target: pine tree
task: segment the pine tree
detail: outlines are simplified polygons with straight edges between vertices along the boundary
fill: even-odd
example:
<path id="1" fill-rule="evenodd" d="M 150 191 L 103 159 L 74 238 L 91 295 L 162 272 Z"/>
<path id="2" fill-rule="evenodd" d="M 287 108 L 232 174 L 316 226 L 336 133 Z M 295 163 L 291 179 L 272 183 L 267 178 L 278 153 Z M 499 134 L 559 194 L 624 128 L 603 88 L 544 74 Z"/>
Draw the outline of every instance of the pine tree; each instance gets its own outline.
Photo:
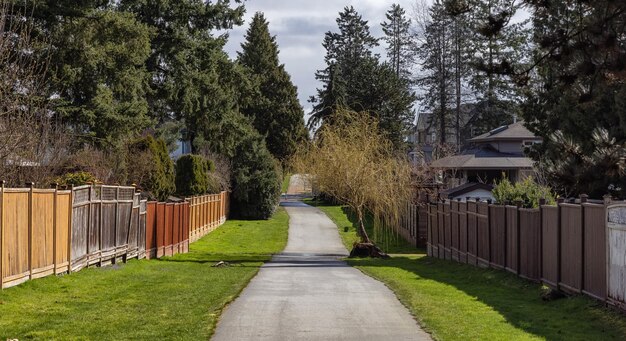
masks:
<path id="1" fill-rule="evenodd" d="M 346 7 L 337 20 L 339 33 L 327 32 L 323 44 L 327 51 L 325 59 L 327 66 L 316 73 L 316 77 L 324 85 L 311 100 L 314 105 L 312 115 L 308 123 L 311 128 L 320 124 L 331 123 L 327 120 L 338 109 L 343 108 L 371 115 L 377 118 L 384 135 L 391 140 L 397 150 L 405 150 L 405 138 L 413 119 L 412 106 L 414 99 L 408 80 L 398 77 L 391 64 L 381 63 L 378 56 L 374 54 L 373 48 L 378 45 L 378 40 L 370 35 L 368 23 L 351 7 Z"/>
<path id="2" fill-rule="evenodd" d="M 424 26 L 423 44 L 418 49 L 418 55 L 422 61 L 422 70 L 426 73 L 417 82 L 425 94 L 421 99 L 422 104 L 425 109 L 433 113 L 430 124 L 436 127 L 438 143 L 442 145 L 457 141 L 448 141 L 448 135 L 453 119 L 452 109 L 455 90 L 454 75 L 454 35 L 452 18 L 447 13 L 443 4 L 440 0 L 436 0 L 429 9 L 429 20 Z"/>
<path id="3" fill-rule="evenodd" d="M 475 92 L 478 103 L 478 116 L 474 123 L 477 133 L 481 133 L 511 122 L 518 111 L 517 103 L 520 98 L 519 88 L 506 76 L 515 68 L 527 62 L 529 57 L 527 42 L 530 36 L 527 27 L 527 21 L 517 22 L 511 22 L 521 5 L 517 0 L 484 0 L 475 2 L 470 13 L 471 26 L 475 31 L 470 40 L 473 57 L 471 61 L 474 68 L 470 83 Z"/>
<path id="4" fill-rule="evenodd" d="M 399 4 L 393 4 L 386 14 L 387 21 L 381 23 L 382 28 L 385 35 L 384 39 L 387 44 L 386 50 L 387 52 L 387 58 L 397 77 L 408 78 L 410 75 L 410 68 L 414 55 L 413 41 L 411 37 L 410 26 L 411 28 L 411 20 L 407 18 L 405 10 Z"/>
<path id="5" fill-rule="evenodd" d="M 242 51 L 238 53 L 238 62 L 245 67 L 254 87 L 254 97 L 240 108 L 243 113 L 251 118 L 256 129 L 264 136 L 269 150 L 278 159 L 284 162 L 294 153 L 298 143 L 306 138 L 306 129 L 304 125 L 304 113 L 297 97 L 297 91 L 283 65 L 279 64 L 278 52 L 279 52 L 275 37 L 270 35 L 268 23 L 262 13 L 256 13 L 247 32 L 244 43 L 242 43 Z"/>
<path id="6" fill-rule="evenodd" d="M 539 2 L 527 2 L 533 12 L 534 40 L 537 47 L 533 67 L 526 69 L 515 70 L 512 74 L 514 81 L 531 81 L 525 86 L 528 96 L 523 107 L 523 116 L 530 129 L 544 138 L 544 143 L 538 146 L 532 156 L 550 169 L 555 187 L 561 190 L 561 194 L 577 195 L 585 192 L 596 198 L 609 192 L 622 198 L 626 198 L 626 184 L 623 168 L 617 173 L 613 146 L 623 146 L 626 141 L 626 43 L 623 33 L 626 29 L 626 4 L 618 1 L 601 0 L 597 1 Z M 622 161 L 626 157 L 622 149 L 621 156 Z M 598 135 L 591 132 L 603 132 Z"/>

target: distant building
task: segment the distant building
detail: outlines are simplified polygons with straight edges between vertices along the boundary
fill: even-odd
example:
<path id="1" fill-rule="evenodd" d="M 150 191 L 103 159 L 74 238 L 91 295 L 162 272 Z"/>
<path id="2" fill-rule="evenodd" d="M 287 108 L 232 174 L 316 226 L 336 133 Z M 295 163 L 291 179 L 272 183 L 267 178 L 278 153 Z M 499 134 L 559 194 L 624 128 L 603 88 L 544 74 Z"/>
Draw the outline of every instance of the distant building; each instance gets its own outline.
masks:
<path id="1" fill-rule="evenodd" d="M 527 129 L 521 121 L 513 124 L 500 127 L 489 132 L 472 138 L 467 141 L 471 146 L 460 154 L 435 160 L 431 164 L 432 168 L 440 170 L 445 185 L 450 188 L 469 183 L 481 183 L 490 184 L 504 176 L 514 182 L 520 181 L 533 173 L 533 161 L 525 155 L 524 150 L 534 144 L 543 142 L 541 138 L 536 136 Z"/>

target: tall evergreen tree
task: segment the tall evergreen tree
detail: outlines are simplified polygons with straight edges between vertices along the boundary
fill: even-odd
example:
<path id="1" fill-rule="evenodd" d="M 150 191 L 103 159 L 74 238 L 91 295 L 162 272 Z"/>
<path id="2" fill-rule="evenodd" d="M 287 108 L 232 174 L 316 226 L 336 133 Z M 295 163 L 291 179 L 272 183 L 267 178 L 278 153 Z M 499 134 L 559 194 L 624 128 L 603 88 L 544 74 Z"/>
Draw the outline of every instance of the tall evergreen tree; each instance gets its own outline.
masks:
<path id="1" fill-rule="evenodd" d="M 377 118 L 385 136 L 391 140 L 397 150 L 404 150 L 406 136 L 413 119 L 412 106 L 414 99 L 408 80 L 398 77 L 391 64 L 381 63 L 378 56 L 374 54 L 373 48 L 378 46 L 378 40 L 370 34 L 367 22 L 351 7 L 346 7 L 337 20 L 339 32 L 327 32 L 323 44 L 327 51 L 325 58 L 327 66 L 316 73 L 316 77 L 324 85 L 311 100 L 314 105 L 312 115 L 308 123 L 311 128 L 327 122 L 332 113 L 339 108 L 346 108 L 353 111 L 364 112 Z"/>
<path id="2" fill-rule="evenodd" d="M 387 52 L 387 58 L 397 77 L 401 77 L 408 78 L 410 74 L 410 69 L 414 54 L 413 42 L 410 30 L 411 24 L 411 20 L 407 18 L 405 10 L 399 4 L 393 4 L 386 14 L 387 21 L 381 23 L 382 28 L 385 35 L 384 39 L 387 44 L 386 50 Z"/>
<path id="3" fill-rule="evenodd" d="M 418 55 L 422 61 L 422 69 L 426 74 L 416 82 L 423 90 L 424 95 L 420 98 L 424 108 L 428 111 L 433 113 L 430 124 L 436 127 L 435 129 L 439 144 L 455 142 L 447 140 L 453 119 L 452 111 L 455 88 L 454 77 L 454 35 L 452 18 L 447 13 L 443 4 L 440 0 L 436 0 L 430 8 L 428 21 L 423 25 L 424 29 L 423 43 L 418 49 Z"/>
<path id="4" fill-rule="evenodd" d="M 150 125 L 146 95 L 149 90 L 148 86 L 149 74 L 143 66 L 150 53 L 150 32 L 147 26 L 137 21 L 132 14 L 119 11 L 107 1 L 83 1 L 77 2 L 48 0 L 36 3 L 34 8 L 26 11 L 33 13 L 37 34 L 49 44 L 44 49 L 49 65 L 47 77 L 51 80 L 49 86 L 53 112 L 59 119 L 70 126 L 72 132 L 82 140 L 92 144 L 109 146 L 117 143 L 120 139 L 139 132 Z"/>
<path id="5" fill-rule="evenodd" d="M 533 67 L 526 69 L 516 69 L 512 74 L 514 81 L 530 81 L 525 88 L 528 94 L 523 110 L 523 115 L 530 129 L 544 138 L 544 143 L 538 146 L 533 156 L 550 170 L 555 187 L 561 190 L 561 194 L 577 195 L 585 193 L 597 198 L 609 192 L 622 198 L 626 198 L 626 181 L 624 163 L 614 161 L 626 159 L 626 151 L 614 147 L 626 144 L 626 36 L 626 3 L 617 1 L 601 0 L 592 2 L 577 0 L 558 2 L 526 2 L 533 13 L 534 38 L 537 47 Z"/>
<path id="6" fill-rule="evenodd" d="M 119 9 L 134 13 L 136 17 L 153 31 L 151 42 L 151 53 L 147 61 L 146 66 L 151 75 L 148 100 L 150 111 L 160 123 L 173 119 L 180 119 L 185 121 L 189 140 L 194 141 L 193 148 L 197 148 L 196 139 L 210 141 L 200 130 L 203 126 L 212 125 L 213 130 L 218 129 L 223 116 L 237 109 L 232 89 L 222 87 L 221 77 L 232 74 L 229 58 L 223 50 L 227 37 L 212 35 L 215 30 L 231 28 L 241 24 L 244 11 L 243 5 L 232 6 L 231 1 L 167 0 L 120 0 Z"/>
<path id="7" fill-rule="evenodd" d="M 254 96 L 241 107 L 241 111 L 252 119 L 255 127 L 265 138 L 269 150 L 278 160 L 285 161 L 295 152 L 298 143 L 306 138 L 306 129 L 304 123 L 304 113 L 297 97 L 297 91 L 283 65 L 279 63 L 278 48 L 275 37 L 270 35 L 268 23 L 263 14 L 259 12 L 255 14 L 242 44 L 242 51 L 238 53 L 238 62 L 245 67 L 252 83 Z"/>
<path id="8" fill-rule="evenodd" d="M 473 2 L 472 10 L 469 15 L 475 33 L 470 39 L 473 58 L 471 59 L 474 69 L 470 81 L 478 103 L 478 116 L 473 125 L 477 128 L 476 133 L 482 133 L 504 124 L 512 123 L 512 116 L 518 114 L 518 104 L 520 97 L 519 89 L 510 81 L 507 75 L 517 65 L 527 63 L 530 56 L 527 43 L 530 36 L 527 26 L 527 21 L 513 22 L 513 18 L 522 4 L 516 0 L 485 0 Z"/>

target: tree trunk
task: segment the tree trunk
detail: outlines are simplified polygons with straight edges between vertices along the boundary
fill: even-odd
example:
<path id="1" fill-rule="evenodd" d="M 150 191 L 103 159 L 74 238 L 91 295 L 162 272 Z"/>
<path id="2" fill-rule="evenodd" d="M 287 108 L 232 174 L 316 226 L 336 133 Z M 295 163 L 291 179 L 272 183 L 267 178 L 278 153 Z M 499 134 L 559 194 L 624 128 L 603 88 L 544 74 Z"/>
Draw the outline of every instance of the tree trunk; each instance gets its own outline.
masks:
<path id="1" fill-rule="evenodd" d="M 371 241 L 368 235 L 364 225 L 364 220 L 363 213 L 361 208 L 359 208 L 355 211 L 357 211 L 357 217 L 359 226 L 358 227 L 358 232 L 362 243 L 371 243 Z"/>

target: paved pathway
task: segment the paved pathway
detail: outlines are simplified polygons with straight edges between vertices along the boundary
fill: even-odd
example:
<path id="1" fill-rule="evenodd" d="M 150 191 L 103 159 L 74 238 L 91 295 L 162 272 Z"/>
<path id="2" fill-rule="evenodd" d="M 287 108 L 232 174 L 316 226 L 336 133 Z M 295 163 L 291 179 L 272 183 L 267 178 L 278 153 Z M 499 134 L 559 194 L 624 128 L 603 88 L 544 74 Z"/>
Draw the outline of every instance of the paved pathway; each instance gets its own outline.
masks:
<path id="1" fill-rule="evenodd" d="M 212 340 L 430 340 L 430 336 L 421 330 L 408 311 L 385 285 L 363 274 L 339 259 L 348 254 L 339 237 L 336 226 L 322 211 L 297 201 L 282 201 L 290 216 L 289 240 L 286 249 L 263 267 L 242 293 L 224 312 Z"/>

